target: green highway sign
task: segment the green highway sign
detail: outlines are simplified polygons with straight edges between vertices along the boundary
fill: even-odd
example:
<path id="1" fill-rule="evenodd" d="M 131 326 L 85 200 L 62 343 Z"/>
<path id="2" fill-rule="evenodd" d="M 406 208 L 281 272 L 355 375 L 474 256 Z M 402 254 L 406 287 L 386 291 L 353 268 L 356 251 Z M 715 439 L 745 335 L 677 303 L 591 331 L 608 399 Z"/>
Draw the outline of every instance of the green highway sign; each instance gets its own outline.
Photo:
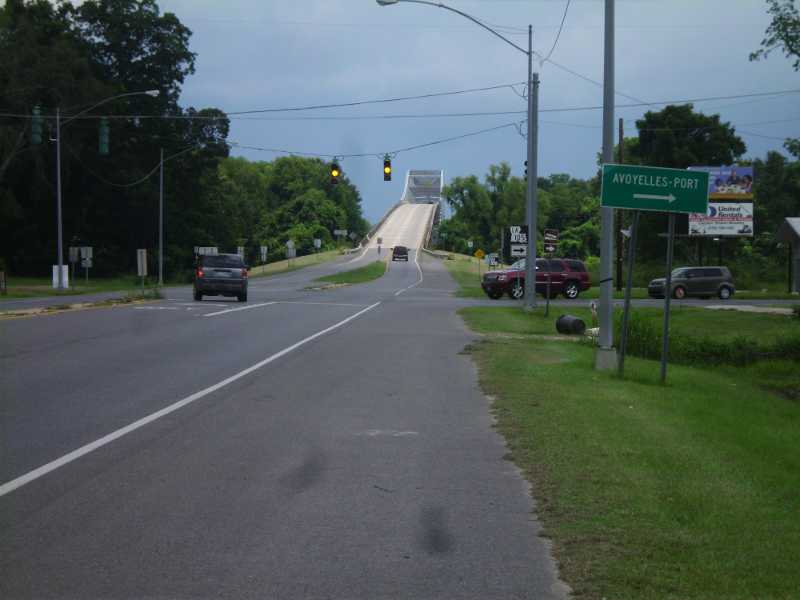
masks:
<path id="1" fill-rule="evenodd" d="M 709 173 L 699 171 L 632 165 L 604 164 L 602 171 L 601 206 L 636 210 L 687 213 L 707 213 Z"/>

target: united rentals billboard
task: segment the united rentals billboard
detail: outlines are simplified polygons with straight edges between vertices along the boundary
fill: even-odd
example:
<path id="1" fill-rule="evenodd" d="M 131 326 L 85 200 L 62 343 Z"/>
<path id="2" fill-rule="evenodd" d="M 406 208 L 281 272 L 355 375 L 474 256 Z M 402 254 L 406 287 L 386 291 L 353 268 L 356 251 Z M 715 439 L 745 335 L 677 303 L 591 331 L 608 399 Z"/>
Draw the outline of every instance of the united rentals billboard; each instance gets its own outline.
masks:
<path id="1" fill-rule="evenodd" d="M 717 202 L 709 201 L 707 213 L 690 213 L 688 219 L 690 236 L 705 236 L 722 237 L 743 236 L 752 237 L 754 229 L 753 208 L 753 202 Z"/>
<path id="2" fill-rule="evenodd" d="M 753 188 L 754 176 L 753 167 L 730 165 L 732 166 L 690 166 L 690 170 L 709 172 L 709 201 L 720 200 L 740 201 L 753 199 Z"/>

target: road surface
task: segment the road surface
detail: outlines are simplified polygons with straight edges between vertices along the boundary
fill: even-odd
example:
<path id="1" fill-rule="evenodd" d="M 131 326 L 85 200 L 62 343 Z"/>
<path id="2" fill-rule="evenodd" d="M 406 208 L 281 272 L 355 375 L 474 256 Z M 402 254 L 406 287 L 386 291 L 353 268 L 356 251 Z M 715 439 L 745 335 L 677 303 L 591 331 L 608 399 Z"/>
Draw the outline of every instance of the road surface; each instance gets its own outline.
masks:
<path id="1" fill-rule="evenodd" d="M 386 275 L 373 283 L 324 291 L 306 290 L 318 274 L 359 266 L 378 258 L 374 245 L 352 259 L 276 277 L 252 280 L 247 304 L 220 298 L 194 303 L 189 288 L 170 290 L 165 300 L 142 305 L 87 310 L 0 322 L 0 388 L 3 392 L 0 419 L 0 598 L 561 598 L 565 595 L 546 541 L 540 538 L 527 483 L 504 455 L 508 452 L 492 425 L 488 400 L 480 393 L 473 364 L 461 350 L 474 339 L 456 314 L 455 285 L 438 260 L 417 255 L 420 210 L 398 212 L 383 233 L 386 243 L 408 242 L 411 261 L 391 263 Z"/>

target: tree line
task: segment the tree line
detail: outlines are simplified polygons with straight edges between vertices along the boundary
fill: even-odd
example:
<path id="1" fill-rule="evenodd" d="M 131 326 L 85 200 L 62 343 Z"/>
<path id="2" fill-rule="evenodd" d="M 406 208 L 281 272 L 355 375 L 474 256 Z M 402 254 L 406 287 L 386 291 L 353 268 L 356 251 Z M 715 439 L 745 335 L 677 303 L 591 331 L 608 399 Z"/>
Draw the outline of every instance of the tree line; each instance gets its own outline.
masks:
<path id="1" fill-rule="evenodd" d="M 367 231 L 358 191 L 345 177 L 332 186 L 325 163 L 317 159 L 284 157 L 265 163 L 229 157 L 229 118 L 217 107 L 180 106 L 181 85 L 194 71 L 196 56 L 188 47 L 192 33 L 173 13 L 161 12 L 155 0 L 87 0 L 78 5 L 40 0 L 8 0 L 0 12 L 0 159 L 0 266 L 16 274 L 47 274 L 57 255 L 55 120 L 56 110 L 62 113 L 61 167 L 64 246 L 87 245 L 94 247 L 94 267 L 97 274 L 125 273 L 134 269 L 136 248 L 157 249 L 160 157 L 163 149 L 167 276 L 179 274 L 191 266 L 194 246 L 217 246 L 226 251 L 268 245 L 271 257 L 282 257 L 285 241 L 294 238 L 299 255 L 311 251 L 314 237 L 331 247 L 333 230 L 341 227 L 362 235 Z M 100 116 L 107 119 L 109 154 L 101 153 L 98 143 Z M 136 94 L 113 100 L 70 121 L 73 116 L 109 97 L 154 90 L 159 96 Z M 36 143 L 34 110 L 42 112 L 42 141 Z"/>
<path id="2" fill-rule="evenodd" d="M 689 104 L 667 106 L 662 111 L 648 112 L 636 122 L 638 136 L 624 139 L 623 154 L 625 163 L 685 169 L 693 165 L 752 165 L 755 174 L 754 197 L 755 236 L 716 241 L 700 238 L 679 238 L 676 244 L 676 260 L 691 264 L 717 262 L 720 255 L 726 264 L 734 264 L 745 282 L 779 280 L 785 272 L 787 253 L 776 240 L 777 229 L 785 217 L 800 215 L 800 161 L 792 160 L 778 152 L 769 152 L 765 158 L 749 161 L 741 160 L 747 147 L 729 123 L 721 122 L 718 115 L 703 115 Z M 439 245 L 444 249 L 467 253 L 469 240 L 485 251 L 499 252 L 509 226 L 525 224 L 525 179 L 511 175 L 510 165 L 492 165 L 482 182 L 475 176 L 455 178 L 445 189 L 445 197 L 453 211 L 452 217 L 441 224 L 438 233 Z M 566 174 L 555 174 L 538 180 L 538 198 L 539 254 L 542 250 L 543 229 L 557 229 L 560 233 L 558 255 L 583 259 L 595 264 L 600 251 L 600 171 L 591 179 L 579 179 Z M 642 213 L 636 253 L 642 263 L 662 263 L 666 250 L 667 217 L 660 213 Z M 617 210 L 619 228 L 629 227 L 630 215 Z M 678 217 L 676 232 L 688 233 L 687 216 Z"/>

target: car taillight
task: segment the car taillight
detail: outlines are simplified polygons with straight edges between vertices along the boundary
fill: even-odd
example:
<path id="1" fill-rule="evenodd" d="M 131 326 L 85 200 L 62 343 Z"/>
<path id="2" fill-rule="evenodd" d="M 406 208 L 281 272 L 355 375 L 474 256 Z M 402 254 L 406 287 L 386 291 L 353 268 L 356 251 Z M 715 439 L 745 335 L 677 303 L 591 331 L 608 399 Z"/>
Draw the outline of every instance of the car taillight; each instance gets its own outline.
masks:
<path id="1" fill-rule="evenodd" d="M 242 269 L 241 272 L 241 274 L 243 278 L 247 278 L 248 277 L 248 273 L 247 269 Z"/>
<path id="2" fill-rule="evenodd" d="M 196 274 L 198 278 L 202 278 L 204 275 L 204 273 L 202 269 L 198 269 Z"/>

